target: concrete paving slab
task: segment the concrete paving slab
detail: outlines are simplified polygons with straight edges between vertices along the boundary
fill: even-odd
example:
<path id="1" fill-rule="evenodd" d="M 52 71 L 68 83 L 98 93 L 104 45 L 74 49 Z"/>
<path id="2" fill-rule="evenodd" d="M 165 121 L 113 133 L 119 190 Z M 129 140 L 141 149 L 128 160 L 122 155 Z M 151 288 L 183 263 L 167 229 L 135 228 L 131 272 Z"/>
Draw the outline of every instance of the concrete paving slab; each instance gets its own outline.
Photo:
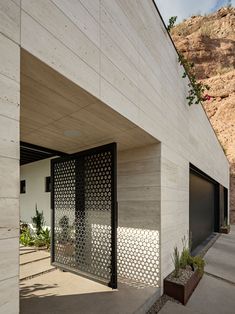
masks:
<path id="1" fill-rule="evenodd" d="M 205 256 L 206 264 L 205 270 L 206 272 L 225 279 L 235 283 L 235 230 L 235 226 L 231 226 L 231 233 L 227 235 L 223 234 L 220 237 L 210 249 Z"/>
<path id="2" fill-rule="evenodd" d="M 110 314 L 131 314 L 135 313 L 142 314 L 146 313 L 149 300 L 154 301 L 160 293 L 160 289 L 150 287 L 140 289 L 123 284 L 119 284 L 118 290 L 113 290 L 103 285 L 90 280 L 68 272 L 62 272 L 57 270 L 38 277 L 21 282 L 21 314 L 55 314 L 59 313 L 80 314 Z"/>
<path id="3" fill-rule="evenodd" d="M 180 304 L 175 303 L 171 301 L 167 301 L 167 302 L 164 306 L 159 312 L 159 314 L 203 314 L 200 312 L 198 312 L 192 309 L 187 308 L 184 306 Z"/>
<path id="4" fill-rule="evenodd" d="M 191 297 L 186 306 L 188 309 L 192 309 L 200 312 L 204 314 L 235 314 L 235 285 L 230 284 L 222 280 L 217 279 L 207 275 L 204 275 L 198 286 Z"/>
<path id="5" fill-rule="evenodd" d="M 50 258 L 50 253 L 46 251 L 34 251 L 28 254 L 26 254 L 20 255 L 20 265 L 27 263 L 34 262 L 32 261 L 37 261 L 41 259 Z"/>
<path id="6" fill-rule="evenodd" d="M 55 268 L 56 267 L 51 266 L 50 261 L 50 259 L 43 259 L 45 260 L 35 261 L 35 262 L 20 266 L 20 280 L 23 280 L 29 277 L 34 276 L 41 273 L 49 271 Z"/>

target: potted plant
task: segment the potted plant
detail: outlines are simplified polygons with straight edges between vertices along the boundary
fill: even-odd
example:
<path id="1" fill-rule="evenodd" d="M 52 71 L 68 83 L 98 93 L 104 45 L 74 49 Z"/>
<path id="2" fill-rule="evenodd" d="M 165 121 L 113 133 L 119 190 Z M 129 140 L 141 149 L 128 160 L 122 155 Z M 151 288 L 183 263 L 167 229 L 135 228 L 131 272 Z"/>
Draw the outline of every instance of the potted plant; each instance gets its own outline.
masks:
<path id="1" fill-rule="evenodd" d="M 220 227 L 220 233 L 229 234 L 230 232 L 230 224 L 227 223 L 227 218 L 222 225 Z"/>
<path id="2" fill-rule="evenodd" d="M 60 219 L 59 224 L 60 228 L 61 228 L 58 239 L 58 245 L 64 252 L 65 256 L 72 256 L 74 251 L 74 243 L 72 238 L 71 240 L 71 227 L 69 224 L 69 218 L 65 215 Z"/>
<path id="3" fill-rule="evenodd" d="M 190 253 L 190 249 L 183 245 L 183 249 L 181 255 L 180 255 L 177 247 L 174 248 L 173 257 L 172 257 L 174 264 L 174 271 L 170 274 L 164 279 L 164 293 L 171 297 L 172 297 L 180 302 L 185 305 L 198 284 L 203 275 L 205 262 L 201 256 L 197 256 L 193 257 Z"/>

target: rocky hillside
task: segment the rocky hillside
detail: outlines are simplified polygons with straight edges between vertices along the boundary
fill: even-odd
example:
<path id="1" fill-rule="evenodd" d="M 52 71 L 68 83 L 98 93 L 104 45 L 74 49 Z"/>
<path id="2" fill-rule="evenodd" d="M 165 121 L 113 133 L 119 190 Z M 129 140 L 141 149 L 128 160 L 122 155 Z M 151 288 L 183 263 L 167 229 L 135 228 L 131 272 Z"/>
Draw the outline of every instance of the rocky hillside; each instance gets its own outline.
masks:
<path id="1" fill-rule="evenodd" d="M 235 224 L 235 8 L 223 8 L 212 14 L 205 16 L 193 16 L 187 20 L 177 25 L 172 29 L 171 34 L 177 48 L 188 59 L 195 63 L 195 69 L 197 78 L 210 86 L 209 94 L 212 98 L 204 103 L 205 109 L 223 147 L 231 166 L 230 208 L 231 212 L 231 219 Z"/>

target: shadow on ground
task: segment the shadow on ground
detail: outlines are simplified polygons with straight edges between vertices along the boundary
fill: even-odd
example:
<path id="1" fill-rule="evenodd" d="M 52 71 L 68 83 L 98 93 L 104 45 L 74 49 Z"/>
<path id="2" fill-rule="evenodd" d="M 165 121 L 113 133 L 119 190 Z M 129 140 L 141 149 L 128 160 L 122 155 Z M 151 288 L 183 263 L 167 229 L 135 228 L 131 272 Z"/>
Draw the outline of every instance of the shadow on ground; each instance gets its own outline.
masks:
<path id="1" fill-rule="evenodd" d="M 21 283 L 20 286 L 20 294 L 21 300 L 27 299 L 28 298 L 32 298 L 36 296 L 37 292 L 41 293 L 44 291 L 50 291 L 50 289 L 53 289 L 59 286 L 57 284 L 51 285 L 37 284 L 31 285 L 33 286 L 28 286 L 24 283 Z M 48 294 L 44 294 L 44 296 L 48 296 L 52 294 L 50 293 L 46 293 Z"/>
<path id="2" fill-rule="evenodd" d="M 41 289 L 45 290 L 49 287 L 42 287 L 39 285 L 26 290 L 22 289 L 21 295 L 20 314 L 55 314 L 59 313 L 80 314 L 90 314 L 94 313 L 99 314 L 104 314 L 108 313 L 117 314 L 131 314 L 138 310 L 143 303 L 145 303 L 146 299 L 142 293 L 138 294 L 141 290 L 132 289 L 128 291 L 124 289 L 117 291 L 92 293 L 88 294 L 60 295 L 32 295 L 33 291 L 37 292 Z"/>

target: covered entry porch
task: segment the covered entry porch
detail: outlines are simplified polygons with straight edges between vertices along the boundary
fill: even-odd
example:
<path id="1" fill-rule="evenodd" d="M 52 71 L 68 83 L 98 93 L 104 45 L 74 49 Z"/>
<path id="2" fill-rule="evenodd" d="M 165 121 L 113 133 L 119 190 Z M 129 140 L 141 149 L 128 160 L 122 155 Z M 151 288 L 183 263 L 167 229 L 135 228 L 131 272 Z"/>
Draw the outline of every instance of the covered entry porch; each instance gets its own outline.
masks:
<path id="1" fill-rule="evenodd" d="M 56 151 L 61 153 L 66 160 L 70 160 L 72 155 L 115 142 L 117 146 L 115 153 L 117 171 L 113 174 L 116 181 L 115 191 L 118 204 L 118 215 L 116 227 L 112 225 L 111 216 L 111 209 L 108 217 L 110 226 L 116 229 L 116 237 L 104 237 L 102 231 L 107 224 L 104 218 L 104 213 L 100 208 L 91 210 L 87 207 L 88 216 L 93 210 L 98 217 L 96 222 L 92 221 L 88 230 L 90 242 L 81 237 L 82 233 L 81 224 L 75 222 L 76 214 L 70 215 L 69 221 L 70 235 L 80 234 L 80 241 L 84 241 L 83 246 L 92 245 L 94 250 L 94 243 L 98 241 L 103 243 L 107 241 L 109 245 L 116 245 L 117 253 L 115 261 L 116 265 L 117 285 L 118 291 L 126 286 L 138 288 L 150 289 L 154 294 L 159 291 L 160 273 L 160 252 L 159 243 L 160 221 L 160 143 L 155 139 L 129 120 L 110 107 L 58 73 L 22 49 L 21 54 L 21 141 Z M 74 241 L 72 249 L 65 252 L 67 256 L 63 262 L 66 269 L 84 275 L 90 280 L 97 280 L 89 271 L 82 273 L 78 265 L 77 269 L 66 264 L 69 258 L 73 258 L 76 245 Z M 105 258 L 104 253 L 96 247 L 96 256 L 100 258 L 100 266 Z M 65 190 L 59 197 L 71 198 L 71 192 Z M 85 254 L 87 264 L 94 264 L 94 259 Z M 78 285 L 81 277 L 73 275 L 74 279 L 78 278 Z M 66 216 L 65 210 L 59 220 Z M 108 263 L 104 263 L 103 267 L 109 267 Z M 110 268 L 104 271 L 112 273 Z M 73 211 L 73 206 L 67 210 Z M 52 215 L 52 225 L 55 220 Z M 125 102 L 119 106 L 125 106 Z M 65 180 L 62 184 L 66 184 Z"/>

